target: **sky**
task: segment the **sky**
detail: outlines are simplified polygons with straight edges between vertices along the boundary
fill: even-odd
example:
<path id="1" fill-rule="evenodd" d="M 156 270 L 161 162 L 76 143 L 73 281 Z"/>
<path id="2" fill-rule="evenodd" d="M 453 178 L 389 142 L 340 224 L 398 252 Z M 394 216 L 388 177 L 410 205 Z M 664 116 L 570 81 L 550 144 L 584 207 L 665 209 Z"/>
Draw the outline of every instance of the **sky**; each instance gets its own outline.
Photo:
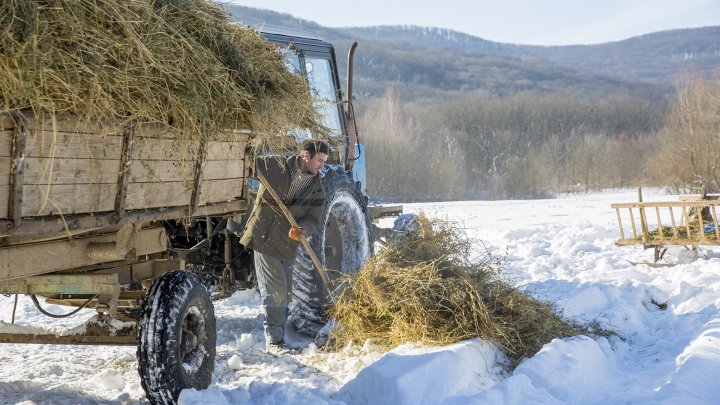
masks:
<path id="1" fill-rule="evenodd" d="M 518 44 L 541 45 L 593 44 L 616 41 L 662 30 L 720 25 L 720 0 L 450 0 L 438 1 L 416 0 L 365 0 L 356 2 L 321 0 L 221 0 L 247 6 L 267 9 L 290 14 L 296 17 L 313 21 L 328 27 L 391 25 L 411 25 L 449 28 L 492 41 Z"/>

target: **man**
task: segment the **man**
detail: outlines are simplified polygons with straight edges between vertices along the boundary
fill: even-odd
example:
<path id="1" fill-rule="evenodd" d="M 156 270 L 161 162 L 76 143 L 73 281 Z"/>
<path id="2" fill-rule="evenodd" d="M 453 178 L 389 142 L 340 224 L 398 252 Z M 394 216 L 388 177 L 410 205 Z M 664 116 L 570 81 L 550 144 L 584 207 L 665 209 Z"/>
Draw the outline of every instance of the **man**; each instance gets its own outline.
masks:
<path id="1" fill-rule="evenodd" d="M 267 352 L 280 353 L 287 351 L 284 340 L 284 328 L 288 314 L 288 306 L 292 293 L 292 270 L 301 237 L 313 234 L 320 224 L 325 202 L 325 192 L 320 180 L 319 172 L 324 166 L 330 151 L 327 143 L 317 140 L 310 140 L 303 143 L 303 149 L 299 155 L 285 159 L 281 157 L 261 157 L 256 160 L 255 170 L 262 172 L 268 183 L 282 199 L 298 224 L 298 227 L 292 227 L 270 194 L 263 185 L 259 187 L 255 202 L 240 243 L 254 251 L 254 260 L 258 284 L 265 313 L 264 327 Z"/>

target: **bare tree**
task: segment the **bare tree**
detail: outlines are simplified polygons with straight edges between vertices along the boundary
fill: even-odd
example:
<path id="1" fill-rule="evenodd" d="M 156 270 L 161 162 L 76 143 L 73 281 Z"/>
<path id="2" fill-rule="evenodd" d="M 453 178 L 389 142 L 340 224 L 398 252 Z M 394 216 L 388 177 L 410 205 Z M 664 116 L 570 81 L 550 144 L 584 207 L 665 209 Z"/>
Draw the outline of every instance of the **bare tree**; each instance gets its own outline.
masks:
<path id="1" fill-rule="evenodd" d="M 704 185 L 709 192 L 720 192 L 720 71 L 717 72 L 715 80 L 709 80 L 696 73 L 679 79 L 676 84 L 677 98 L 672 112 L 660 138 L 661 150 L 656 157 L 648 161 L 647 167 L 655 182 L 667 185 L 673 192 L 698 192 Z"/>

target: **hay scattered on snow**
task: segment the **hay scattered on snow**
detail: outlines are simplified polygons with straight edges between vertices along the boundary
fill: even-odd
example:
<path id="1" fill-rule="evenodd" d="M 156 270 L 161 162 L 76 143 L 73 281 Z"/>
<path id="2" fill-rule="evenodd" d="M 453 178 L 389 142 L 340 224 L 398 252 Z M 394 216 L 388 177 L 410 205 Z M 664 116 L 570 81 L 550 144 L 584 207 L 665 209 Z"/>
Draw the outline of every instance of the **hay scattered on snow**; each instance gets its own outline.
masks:
<path id="1" fill-rule="evenodd" d="M 324 129 L 314 111 L 305 80 L 288 72 L 278 50 L 249 28 L 229 22 L 227 13 L 212 1 L 198 0 L 5 0 L 0 5 L 0 113 L 29 109 L 39 116 L 46 114 L 69 115 L 91 120 L 133 121 L 168 125 L 188 139 L 213 138 L 223 129 L 253 129 L 259 138 L 269 137 L 293 128 L 306 128 L 321 134 Z"/>
<path id="2" fill-rule="evenodd" d="M 337 345 L 361 344 L 367 340 L 388 347 L 393 347 L 406 342 L 418 342 L 435 345 L 444 345 L 470 338 L 479 337 L 493 341 L 505 349 L 515 365 L 523 358 L 534 355 L 543 345 L 553 339 L 577 335 L 578 331 L 560 318 L 550 305 L 525 295 L 502 280 L 499 261 L 487 252 L 484 257 L 474 258 L 473 245 L 459 226 L 449 221 L 432 219 L 420 214 L 420 232 L 408 238 L 395 240 L 383 251 L 371 259 L 358 273 L 347 280 L 348 284 L 329 314 L 339 325 L 333 332 Z"/>

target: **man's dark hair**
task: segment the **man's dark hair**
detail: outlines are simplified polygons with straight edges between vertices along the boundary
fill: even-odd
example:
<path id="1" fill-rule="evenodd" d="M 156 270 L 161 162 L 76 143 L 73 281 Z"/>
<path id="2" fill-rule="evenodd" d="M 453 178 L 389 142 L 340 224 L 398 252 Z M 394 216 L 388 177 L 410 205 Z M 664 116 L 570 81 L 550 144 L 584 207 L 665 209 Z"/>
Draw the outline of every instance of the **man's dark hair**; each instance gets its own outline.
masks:
<path id="1" fill-rule="evenodd" d="M 330 153 L 330 148 L 328 144 L 324 141 L 320 140 L 308 140 L 303 143 L 303 150 L 309 152 L 312 159 L 317 153 L 323 153 L 329 155 Z"/>

